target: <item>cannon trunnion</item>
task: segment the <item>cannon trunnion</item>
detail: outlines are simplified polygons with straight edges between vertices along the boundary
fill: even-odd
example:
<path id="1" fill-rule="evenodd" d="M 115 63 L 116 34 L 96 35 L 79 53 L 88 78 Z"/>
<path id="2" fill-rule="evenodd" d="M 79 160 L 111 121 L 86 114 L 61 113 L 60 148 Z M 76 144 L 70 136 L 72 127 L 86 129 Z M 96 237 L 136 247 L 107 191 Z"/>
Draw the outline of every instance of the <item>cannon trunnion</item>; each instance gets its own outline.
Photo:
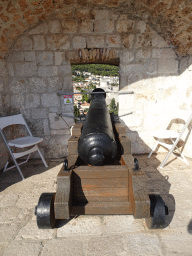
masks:
<path id="1" fill-rule="evenodd" d="M 79 123 L 75 124 L 72 130 L 72 135 L 68 142 L 68 157 L 65 161 L 63 166 L 59 172 L 57 178 L 57 186 L 56 193 L 43 193 L 40 198 L 36 208 L 37 224 L 39 228 L 54 228 L 56 219 L 68 219 L 72 216 L 87 214 L 89 215 L 122 214 L 132 214 L 136 218 L 146 218 L 151 228 L 157 228 L 165 226 L 165 216 L 169 212 L 160 195 L 149 195 L 146 182 L 146 175 L 143 170 L 139 166 L 137 159 L 134 159 L 131 153 L 131 141 L 127 136 L 125 127 L 121 122 L 114 123 L 113 128 L 110 120 L 105 103 L 105 99 L 103 98 L 92 98 L 90 110 L 92 114 L 88 115 L 84 125 Z M 104 119 L 97 122 L 97 115 Z M 104 113 L 99 113 L 101 108 Z M 98 108 L 98 101 L 100 103 Z M 109 160 L 108 157 L 114 161 Z"/>

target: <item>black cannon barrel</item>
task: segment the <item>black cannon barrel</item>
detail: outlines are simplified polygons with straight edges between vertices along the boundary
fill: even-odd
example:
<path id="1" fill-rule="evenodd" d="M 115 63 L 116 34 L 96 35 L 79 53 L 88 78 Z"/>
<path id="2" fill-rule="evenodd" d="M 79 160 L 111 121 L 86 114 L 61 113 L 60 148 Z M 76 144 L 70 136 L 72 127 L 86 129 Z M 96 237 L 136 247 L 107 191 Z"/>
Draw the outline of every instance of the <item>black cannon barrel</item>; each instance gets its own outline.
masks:
<path id="1" fill-rule="evenodd" d="M 111 121 L 110 115 L 105 102 L 106 94 L 104 90 L 98 88 L 92 91 L 95 92 L 104 92 L 97 94 L 91 94 L 91 102 L 89 110 L 87 114 L 86 118 L 79 141 L 78 146 L 78 153 L 81 159 L 88 164 L 96 166 L 103 165 L 104 160 L 108 157 L 114 158 L 116 153 L 117 146 L 116 145 L 115 138 Z"/>

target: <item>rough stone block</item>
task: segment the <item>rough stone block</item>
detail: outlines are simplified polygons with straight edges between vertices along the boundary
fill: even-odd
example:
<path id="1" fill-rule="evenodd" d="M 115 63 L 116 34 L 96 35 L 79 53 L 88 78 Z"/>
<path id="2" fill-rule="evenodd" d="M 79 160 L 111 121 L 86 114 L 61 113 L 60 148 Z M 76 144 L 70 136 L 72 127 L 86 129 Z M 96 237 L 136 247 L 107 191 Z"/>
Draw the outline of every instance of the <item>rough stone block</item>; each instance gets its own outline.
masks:
<path id="1" fill-rule="evenodd" d="M 187 70 L 188 66 L 188 57 L 182 57 L 180 60 L 180 66 L 179 64 L 180 68 L 179 72 L 180 70 L 180 74 L 186 71 L 184 70 Z"/>
<path id="2" fill-rule="evenodd" d="M 63 32 L 71 33 L 75 33 L 77 32 L 77 28 L 78 24 L 76 20 L 71 19 L 67 19 L 63 21 L 62 20 Z"/>
<path id="3" fill-rule="evenodd" d="M 65 104 L 63 103 L 63 99 L 61 99 L 62 107 L 62 111 L 64 115 L 67 114 L 68 115 L 72 115 L 73 117 L 73 104 Z"/>
<path id="4" fill-rule="evenodd" d="M 41 101 L 43 106 L 45 107 L 49 107 L 58 106 L 59 104 L 59 99 L 57 95 L 55 94 L 43 94 L 41 97 Z"/>
<path id="5" fill-rule="evenodd" d="M 135 102 L 135 99 L 134 94 L 120 94 L 119 97 L 119 112 L 120 110 L 121 114 L 125 114 L 133 110 Z"/>
<path id="6" fill-rule="evenodd" d="M 77 239 L 71 238 L 73 239 L 67 239 L 69 238 L 65 239 L 65 246 L 63 246 L 63 240 L 56 239 L 54 240 L 48 240 L 48 241 L 43 248 L 41 252 L 42 256 L 62 255 L 74 255 L 83 256 L 87 253 L 85 253 L 84 244 L 83 242 Z"/>
<path id="7" fill-rule="evenodd" d="M 124 246 L 123 237 L 121 236 L 116 235 L 112 235 L 110 236 L 106 236 L 90 238 L 88 245 L 88 253 L 92 253 L 92 255 L 93 255 L 98 252 L 101 252 L 101 254 L 105 254 L 105 252 L 114 252 L 119 253 L 123 251 L 124 250 L 123 247 Z"/>
<path id="8" fill-rule="evenodd" d="M 63 52 L 55 52 L 55 65 L 60 65 L 64 64 L 65 60 L 65 53 Z"/>
<path id="9" fill-rule="evenodd" d="M 162 256 L 163 254 L 161 250 L 161 243 L 157 235 L 155 234 L 144 233 L 146 234 L 138 233 L 136 233 L 138 234 L 131 234 L 127 235 L 124 239 L 125 245 L 129 254 L 133 256 L 140 255 L 160 255 Z"/>
<path id="10" fill-rule="evenodd" d="M 158 66 L 158 62 L 156 60 L 148 59 L 150 60 L 146 60 L 144 66 L 144 70 L 146 70 L 146 74 L 151 75 L 155 75 L 157 72 Z"/>
<path id="11" fill-rule="evenodd" d="M 47 157 L 50 158 L 62 158 L 63 156 L 67 156 L 67 143 L 69 136 L 70 135 L 55 135 L 54 137 L 53 135 L 48 144 L 52 146 L 49 146 L 49 151 L 47 153 Z"/>
<path id="12" fill-rule="evenodd" d="M 44 77 L 57 76 L 58 74 L 58 70 L 57 66 L 47 66 L 43 67 L 45 66 L 41 66 L 39 67 L 38 68 L 38 75 Z"/>
<path id="13" fill-rule="evenodd" d="M 134 27 L 135 21 L 131 20 L 129 20 L 127 15 L 121 15 L 117 22 L 117 24 L 116 28 L 119 33 L 125 33 L 130 32 L 128 33 L 132 32 Z"/>
<path id="14" fill-rule="evenodd" d="M 49 120 L 47 119 L 43 119 L 43 125 L 44 131 L 44 135 L 50 135 L 49 122 Z"/>
<path id="15" fill-rule="evenodd" d="M 33 29 L 29 31 L 29 34 L 47 34 L 48 32 L 48 26 L 46 22 L 43 22 L 43 23 L 39 25 Z"/>
<path id="16" fill-rule="evenodd" d="M 3 77 L 0 77 L 0 91 L 1 93 L 4 89 L 4 82 L 5 82 Z"/>
<path id="17" fill-rule="evenodd" d="M 5 61 L 4 60 L 0 60 L 0 75 L 3 76 L 4 76 L 6 72 Z"/>
<path id="18" fill-rule="evenodd" d="M 192 71 L 192 56 L 190 56 L 188 62 L 189 69 L 187 70 Z"/>
<path id="19" fill-rule="evenodd" d="M 49 107 L 49 112 L 54 113 L 58 113 L 59 111 L 59 107 Z"/>
<path id="20" fill-rule="evenodd" d="M 68 127 L 70 127 L 74 124 L 74 120 L 72 118 L 64 117 L 58 117 L 56 113 L 49 113 L 49 115 L 50 125 L 51 129 L 56 130 L 67 129 L 71 129 Z"/>
<path id="21" fill-rule="evenodd" d="M 73 38 L 73 48 L 77 49 L 82 48 L 86 48 L 86 41 L 85 37 L 79 36 L 77 36 Z"/>
<path id="22" fill-rule="evenodd" d="M 106 215 L 104 216 L 103 217 L 103 221 L 105 233 L 110 233 L 129 232 L 139 232 L 144 231 L 144 227 L 142 222 L 141 220 L 137 220 L 132 216 L 134 215 L 117 215 L 109 216 L 111 215 Z"/>
<path id="23" fill-rule="evenodd" d="M 88 36 L 87 43 L 87 47 L 90 48 L 104 48 L 105 46 L 104 37 L 102 36 L 90 36 L 89 38 Z"/>
<path id="24" fill-rule="evenodd" d="M 179 64 L 178 60 L 172 59 L 160 59 L 158 62 L 158 74 L 173 74 L 177 75 L 178 73 L 178 62 Z"/>
<path id="25" fill-rule="evenodd" d="M 102 227 L 101 220 L 99 216 L 89 216 L 89 218 L 85 217 L 86 216 L 82 216 L 78 218 L 75 218 L 69 222 L 66 226 L 59 229 L 58 228 L 57 237 L 64 237 L 67 235 L 65 234 L 72 235 L 80 235 L 84 234 L 95 235 L 100 235 L 102 232 Z"/>
<path id="26" fill-rule="evenodd" d="M 142 119 L 141 115 L 135 115 L 133 112 L 133 114 L 122 116 L 121 118 L 127 125 L 128 123 L 128 127 L 137 127 L 137 128 L 141 126 L 142 124 L 143 119 Z"/>
<path id="27" fill-rule="evenodd" d="M 12 225 L 1 225 L 0 233 L 1 239 L 1 243 L 5 243 L 6 245 L 6 242 L 10 242 L 15 237 L 17 230 L 18 227 L 17 226 L 15 223 L 12 223 Z M 3 254 L 7 256 L 10 255 L 14 256 L 13 255 L 15 254 L 16 250 L 14 250 L 14 253 L 11 253 L 11 249 L 9 252 L 9 246 L 7 250 L 7 247 L 6 253 Z"/>
<path id="28" fill-rule="evenodd" d="M 139 33 L 144 33 L 147 27 L 147 24 L 145 22 L 141 21 L 140 21 L 136 24 L 136 28 L 134 29 L 138 30 Z"/>
<path id="29" fill-rule="evenodd" d="M 27 92 L 34 93 L 42 93 L 46 91 L 46 81 L 44 79 L 36 77 L 31 77 L 33 78 L 29 78 L 29 83 L 30 84 L 26 85 L 26 88 Z"/>
<path id="30" fill-rule="evenodd" d="M 62 50 L 69 49 L 70 45 L 70 43 L 68 39 L 68 36 L 60 34 L 61 35 L 56 35 L 48 36 L 47 39 L 47 45 L 48 49 L 53 50 Z"/>
<path id="31" fill-rule="evenodd" d="M 28 84 L 27 80 L 14 78 L 10 78 L 9 81 L 10 91 L 15 94 L 19 93 L 23 93 L 26 92 L 26 86 L 28 86 Z"/>
<path id="32" fill-rule="evenodd" d="M 179 255 L 188 255 L 192 254 L 190 253 L 192 249 L 191 240 L 191 230 L 186 231 L 187 227 L 187 225 L 186 224 L 184 229 L 179 228 L 175 228 L 173 229 L 171 235 L 170 233 L 166 233 L 160 236 L 163 243 L 165 247 L 167 254 L 172 255 L 176 254 Z M 180 225 L 183 221 L 183 216 L 179 218 L 178 218 Z M 185 211 L 185 210 L 186 209 L 182 210 Z M 175 212 L 174 215 L 175 217 Z M 189 223 L 191 223 L 190 221 Z"/>
<path id="33" fill-rule="evenodd" d="M 35 63 L 27 62 L 25 63 L 19 63 L 15 64 L 15 75 L 18 76 L 35 76 L 36 74 L 37 67 Z"/>
<path id="34" fill-rule="evenodd" d="M 66 134 L 66 130 L 62 129 L 64 130 L 52 130 L 50 131 L 51 135 L 65 135 Z"/>
<path id="35" fill-rule="evenodd" d="M 130 51 L 123 51 L 123 52 L 120 58 L 121 62 L 121 63 L 125 63 L 126 64 L 131 63 L 134 59 L 134 54 Z"/>
<path id="36" fill-rule="evenodd" d="M 8 63 L 7 67 L 9 76 L 12 77 L 14 77 L 14 68 L 12 63 Z M 1 72 L 1 71 L 0 70 L 0 72 Z M 3 74 L 2 73 L 2 75 L 3 75 Z"/>
<path id="37" fill-rule="evenodd" d="M 157 47 L 159 48 L 168 47 L 168 43 L 159 35 L 154 31 L 152 33 L 152 47 Z"/>
<path id="38" fill-rule="evenodd" d="M 42 244 L 39 242 L 32 242 L 34 243 L 24 241 L 18 242 L 19 241 L 15 242 L 15 241 L 9 245 L 4 254 L 6 256 L 13 256 L 19 252 L 22 255 L 34 256 L 38 256 L 40 252 L 42 249 Z M 11 226 L 10 227 L 11 229 Z"/>
<path id="39" fill-rule="evenodd" d="M 145 68 L 143 64 L 130 64 L 128 65 L 124 65 L 122 66 L 121 64 L 121 71 L 122 73 L 126 73 L 128 75 L 133 74 L 144 73 L 146 72 Z"/>
<path id="40" fill-rule="evenodd" d="M 35 221 L 30 221 L 32 222 L 28 222 L 22 229 L 21 228 L 15 239 L 16 240 L 21 240 L 26 239 L 24 240 L 31 239 L 51 239 L 53 237 L 54 231 L 55 230 L 48 230 L 44 229 L 42 233 L 42 231 L 43 230 L 39 229 Z"/>
<path id="41" fill-rule="evenodd" d="M 48 117 L 48 112 L 47 108 L 35 108 L 37 109 L 33 109 L 32 114 L 32 119 L 43 119 Z"/>
<path id="42" fill-rule="evenodd" d="M 93 23 L 94 22 L 90 21 L 85 20 L 87 21 L 82 21 L 80 25 L 80 30 L 79 28 L 80 33 L 89 33 L 93 32 Z"/>
<path id="43" fill-rule="evenodd" d="M 65 89 L 67 91 L 73 91 L 72 82 L 72 76 L 70 75 L 66 76 L 63 78 L 63 89 Z"/>
<path id="44" fill-rule="evenodd" d="M 34 44 L 34 50 L 45 50 L 45 40 L 44 35 L 35 35 L 33 36 Z"/>
<path id="45" fill-rule="evenodd" d="M 56 92 L 62 89 L 62 83 L 60 78 L 58 77 L 48 77 L 47 80 L 48 84 L 47 87 L 47 91 L 52 93 L 55 92 Z"/>
<path id="46" fill-rule="evenodd" d="M 24 52 L 20 51 L 18 51 L 10 53 L 7 60 L 9 61 L 7 62 L 20 62 L 24 61 Z"/>
<path id="47" fill-rule="evenodd" d="M 50 34 L 51 33 L 59 33 L 61 29 L 61 25 L 59 20 L 49 20 L 48 25 Z"/>
<path id="48" fill-rule="evenodd" d="M 124 47 L 130 49 L 132 49 L 134 45 L 135 37 L 135 35 L 133 34 L 129 34 L 129 35 L 124 37 L 123 42 Z"/>
<path id="49" fill-rule="evenodd" d="M 62 65 L 64 66 L 59 66 L 58 69 L 58 73 L 61 77 L 62 76 L 72 75 L 71 66 L 69 65 Z"/>
<path id="50" fill-rule="evenodd" d="M 161 55 L 162 49 L 157 48 L 159 49 L 153 48 L 152 51 L 152 58 L 161 58 Z"/>
<path id="51" fill-rule="evenodd" d="M 27 61 L 36 61 L 36 59 L 35 52 L 31 51 L 29 52 L 24 52 L 24 60 Z"/>
<path id="52" fill-rule="evenodd" d="M 177 57 L 173 49 L 171 48 L 163 48 L 161 51 L 161 59 L 176 59 Z"/>
<path id="53" fill-rule="evenodd" d="M 18 39 L 16 44 L 15 46 L 15 50 L 23 50 L 21 51 L 26 50 L 32 50 L 32 41 L 29 37 L 25 36 L 22 37 Z"/>
<path id="54" fill-rule="evenodd" d="M 114 21 L 110 15 L 109 11 L 105 10 L 96 10 L 95 13 L 94 30 L 94 32 L 101 33 L 109 33 L 113 32 L 114 28 Z"/>
<path id="55" fill-rule="evenodd" d="M 33 132 L 35 136 L 41 137 L 42 136 L 43 128 L 43 124 L 42 120 L 34 120 L 36 121 L 32 121 L 34 122 L 30 124 L 31 128 L 31 129 Z"/>
<path id="56" fill-rule="evenodd" d="M 140 62 L 145 60 L 151 58 L 151 50 L 149 49 L 139 49 L 136 53 L 136 62 Z"/>
<path id="57" fill-rule="evenodd" d="M 55 64 L 53 62 L 53 54 L 52 52 L 48 52 L 45 51 L 41 52 L 37 52 L 37 65 L 41 65 L 45 66 L 47 65 L 51 65 Z"/>
<path id="58" fill-rule="evenodd" d="M 25 99 L 24 101 L 24 95 L 23 95 L 17 94 L 19 95 L 15 95 L 11 96 L 11 106 L 17 108 L 19 108 L 24 107 L 24 103 Z"/>
<path id="59" fill-rule="evenodd" d="M 40 96 L 37 94 L 26 94 L 26 99 L 25 104 L 26 108 L 32 108 L 30 107 L 34 108 L 39 106 L 40 104 Z"/>
<path id="60" fill-rule="evenodd" d="M 109 35 L 111 36 L 107 36 L 107 40 L 106 43 L 108 47 L 120 47 L 121 45 L 121 37 L 117 35 Z"/>
<path id="61" fill-rule="evenodd" d="M 136 40 L 134 46 L 137 50 L 137 48 L 148 47 L 152 47 L 152 34 L 149 32 L 145 32 L 147 33 L 141 34 L 136 35 Z"/>

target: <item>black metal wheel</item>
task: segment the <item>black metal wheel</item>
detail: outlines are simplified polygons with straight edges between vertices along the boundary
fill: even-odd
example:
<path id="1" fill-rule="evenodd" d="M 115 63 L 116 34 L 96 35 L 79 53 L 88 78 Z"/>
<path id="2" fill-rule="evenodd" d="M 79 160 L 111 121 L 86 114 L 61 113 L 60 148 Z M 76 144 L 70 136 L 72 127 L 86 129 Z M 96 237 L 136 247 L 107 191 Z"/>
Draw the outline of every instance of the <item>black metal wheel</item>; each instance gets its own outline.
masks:
<path id="1" fill-rule="evenodd" d="M 65 159 L 63 164 L 64 166 L 64 171 L 67 171 L 68 167 L 68 161 L 69 160 Z"/>
<path id="2" fill-rule="evenodd" d="M 164 228 L 166 225 L 166 215 L 168 215 L 168 208 L 165 204 L 161 196 L 159 195 L 153 194 L 155 195 L 149 195 L 150 201 L 150 213 L 151 217 L 148 219 L 146 219 L 147 226 L 152 229 L 157 229 Z"/>
<path id="3" fill-rule="evenodd" d="M 55 221 L 54 206 L 55 193 L 42 193 L 39 199 L 38 205 L 36 207 L 35 212 L 37 220 L 37 224 L 39 229 L 50 229 L 55 227 L 56 219 Z"/>

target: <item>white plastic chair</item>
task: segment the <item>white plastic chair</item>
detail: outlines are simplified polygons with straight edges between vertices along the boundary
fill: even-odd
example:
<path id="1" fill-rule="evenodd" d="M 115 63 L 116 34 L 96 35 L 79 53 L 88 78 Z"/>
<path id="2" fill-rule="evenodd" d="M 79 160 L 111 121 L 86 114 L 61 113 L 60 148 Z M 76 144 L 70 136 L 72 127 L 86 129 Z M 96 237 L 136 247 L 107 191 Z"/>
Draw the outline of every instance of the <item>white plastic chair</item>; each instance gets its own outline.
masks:
<path id="1" fill-rule="evenodd" d="M 36 151 L 38 151 L 39 154 L 45 166 L 48 167 L 48 166 L 42 154 L 41 153 L 37 144 L 43 141 L 43 138 L 35 137 L 33 137 L 31 132 L 22 114 L 17 114 L 19 115 L 15 115 L 6 117 L 0 117 L 0 133 L 12 158 L 15 165 L 8 168 L 7 167 L 9 163 L 10 162 L 7 162 L 4 168 L 4 172 L 12 168 L 16 167 L 21 175 L 22 179 L 24 179 L 24 177 L 20 169 L 19 165 L 25 163 L 29 160 L 30 154 Z M 8 141 L 7 140 L 3 132 L 4 128 L 11 125 L 15 125 L 16 124 L 26 125 L 25 126 L 30 136 L 23 137 Z M 17 153 L 13 152 L 14 147 L 21 148 L 31 147 L 29 146 L 35 146 L 23 152 Z M 16 160 L 16 159 L 25 156 L 28 155 L 27 159 L 23 162 L 18 164 Z"/>
<path id="2" fill-rule="evenodd" d="M 171 119 L 166 126 L 165 130 L 160 130 L 153 132 L 153 136 L 156 140 L 156 142 L 148 156 L 149 159 L 152 154 L 154 150 L 155 151 L 158 145 L 160 145 L 168 149 L 168 153 L 163 161 L 159 167 L 163 168 L 167 161 L 170 155 L 172 154 L 184 162 L 189 165 L 189 164 L 182 151 L 184 150 L 179 150 L 178 144 L 181 140 L 183 135 L 185 135 L 185 139 L 183 139 L 185 143 L 190 133 L 190 129 L 188 127 L 192 119 L 192 114 L 185 111 L 179 110 L 174 112 Z M 177 120 L 183 121 L 184 125 L 181 131 L 177 132 L 173 130 L 169 130 L 169 129 L 171 125 L 175 121 L 177 124 L 178 122 Z M 179 156 L 173 152 L 177 150 L 179 152 Z M 186 135 L 186 132 L 186 128 L 188 128 L 188 131 Z M 166 142 L 166 140 L 169 140 L 169 143 Z"/>

